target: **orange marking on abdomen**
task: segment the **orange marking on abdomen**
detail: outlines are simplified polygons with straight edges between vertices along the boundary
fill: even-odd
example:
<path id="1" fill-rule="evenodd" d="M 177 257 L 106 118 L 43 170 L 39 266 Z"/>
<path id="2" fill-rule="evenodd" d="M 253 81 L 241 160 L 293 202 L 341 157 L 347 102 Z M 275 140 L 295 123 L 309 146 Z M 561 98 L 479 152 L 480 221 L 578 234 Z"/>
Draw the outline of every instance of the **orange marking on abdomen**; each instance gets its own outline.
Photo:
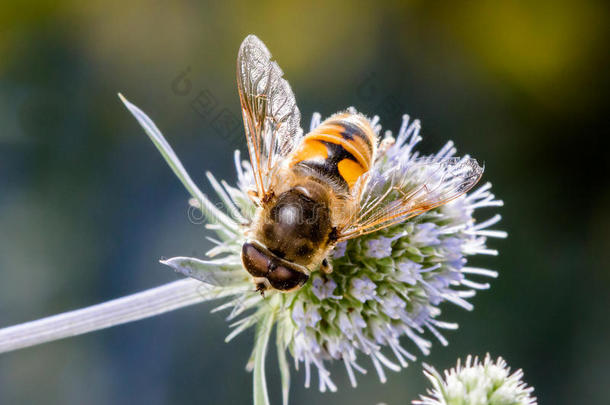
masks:
<path id="1" fill-rule="evenodd" d="M 370 140 L 364 129 L 351 123 L 352 128 L 356 127 L 357 133 L 350 133 L 347 128 L 339 123 L 323 123 L 309 134 L 305 137 L 315 139 L 341 145 L 347 151 L 355 157 L 361 165 L 368 170 L 372 159 L 373 146 L 372 145 L 373 140 Z"/>
<path id="2" fill-rule="evenodd" d="M 360 149 L 353 142 L 345 140 L 340 135 L 336 135 L 325 133 L 312 134 L 306 136 L 316 140 L 323 141 L 340 145 L 348 152 L 363 166 L 368 170 L 369 168 L 370 157 L 362 154 Z"/>
<path id="3" fill-rule="evenodd" d="M 347 182 L 349 189 L 355 184 L 359 177 L 367 171 L 363 166 L 356 162 L 350 159 L 342 159 L 337 165 L 339 173 L 343 179 Z"/>
<path id="4" fill-rule="evenodd" d="M 377 137 L 367 119 L 361 115 L 346 113 L 340 113 L 330 117 L 302 139 L 301 144 L 293 154 L 290 161 L 292 166 L 297 165 L 307 168 L 327 179 L 335 187 L 351 189 L 360 177 L 369 170 L 372 165 L 376 147 Z"/>
<path id="5" fill-rule="evenodd" d="M 299 148 L 295 152 L 291 160 L 291 166 L 299 162 L 309 160 L 325 160 L 328 156 L 328 151 L 326 146 L 322 142 L 306 137 L 302 142 Z"/>

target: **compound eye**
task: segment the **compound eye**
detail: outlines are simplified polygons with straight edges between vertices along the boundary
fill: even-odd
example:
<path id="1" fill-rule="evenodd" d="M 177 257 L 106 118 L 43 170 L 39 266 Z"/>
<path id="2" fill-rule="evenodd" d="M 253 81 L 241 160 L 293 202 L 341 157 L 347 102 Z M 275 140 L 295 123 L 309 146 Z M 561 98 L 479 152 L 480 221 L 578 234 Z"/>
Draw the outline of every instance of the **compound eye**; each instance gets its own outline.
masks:
<path id="1" fill-rule="evenodd" d="M 283 291 L 288 291 L 301 286 L 308 280 L 309 276 L 306 274 L 294 269 L 289 268 L 285 266 L 280 265 L 270 270 L 266 277 L 273 288 Z"/>
<path id="2" fill-rule="evenodd" d="M 269 270 L 271 259 L 265 254 L 257 249 L 253 244 L 249 243 L 245 243 L 242 248 L 242 262 L 245 268 L 252 276 L 257 277 L 266 277 Z"/>

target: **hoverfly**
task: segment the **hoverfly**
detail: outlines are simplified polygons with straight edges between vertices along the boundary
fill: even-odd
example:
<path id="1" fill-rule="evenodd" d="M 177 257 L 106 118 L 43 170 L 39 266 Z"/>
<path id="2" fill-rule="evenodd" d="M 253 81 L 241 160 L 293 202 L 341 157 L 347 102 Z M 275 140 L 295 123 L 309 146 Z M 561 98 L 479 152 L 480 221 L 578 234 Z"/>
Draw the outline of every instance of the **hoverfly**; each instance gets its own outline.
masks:
<path id="1" fill-rule="evenodd" d="M 265 45 L 255 35 L 250 35 L 241 44 L 237 61 L 237 82 L 255 188 L 248 193 L 258 208 L 247 230 L 241 256 L 244 267 L 251 275 L 258 291 L 273 289 L 286 292 L 298 289 L 306 283 L 312 271 L 319 269 L 327 274 L 333 270 L 327 258 L 337 243 L 394 225 L 453 200 L 471 189 L 481 177 L 483 170 L 473 158 L 458 158 L 413 160 L 403 167 L 381 168 L 385 152 L 369 119 L 352 109 L 334 114 L 304 136 L 300 124 L 300 113 L 290 86 Z"/>

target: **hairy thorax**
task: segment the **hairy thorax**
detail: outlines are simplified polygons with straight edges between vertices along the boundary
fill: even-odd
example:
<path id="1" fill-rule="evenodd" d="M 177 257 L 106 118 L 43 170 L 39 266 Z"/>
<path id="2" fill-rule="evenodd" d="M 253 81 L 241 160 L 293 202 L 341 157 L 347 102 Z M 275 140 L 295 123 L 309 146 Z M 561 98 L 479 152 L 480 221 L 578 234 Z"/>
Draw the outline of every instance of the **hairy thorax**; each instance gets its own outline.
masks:
<path id="1" fill-rule="evenodd" d="M 333 241 L 333 228 L 331 215 L 329 190 L 313 178 L 301 178 L 290 185 L 285 184 L 282 191 L 272 197 L 270 201 L 258 213 L 255 226 L 251 227 L 257 232 L 252 236 L 264 245 L 271 252 L 280 258 L 306 267 L 313 271 L 326 255 L 329 247 Z"/>

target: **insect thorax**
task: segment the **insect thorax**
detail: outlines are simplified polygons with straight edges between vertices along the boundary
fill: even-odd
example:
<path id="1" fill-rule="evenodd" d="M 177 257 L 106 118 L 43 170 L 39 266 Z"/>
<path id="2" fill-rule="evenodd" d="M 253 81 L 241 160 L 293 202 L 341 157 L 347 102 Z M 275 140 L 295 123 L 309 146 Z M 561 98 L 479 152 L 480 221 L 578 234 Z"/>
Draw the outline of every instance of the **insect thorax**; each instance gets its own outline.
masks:
<path id="1" fill-rule="evenodd" d="M 333 241 L 332 237 L 333 229 L 328 186 L 310 178 L 295 179 L 295 183 L 272 198 L 259 212 L 255 223 L 252 229 L 255 238 L 265 245 L 267 249 L 280 258 L 305 266 L 312 270 L 324 259 L 326 252 Z"/>

